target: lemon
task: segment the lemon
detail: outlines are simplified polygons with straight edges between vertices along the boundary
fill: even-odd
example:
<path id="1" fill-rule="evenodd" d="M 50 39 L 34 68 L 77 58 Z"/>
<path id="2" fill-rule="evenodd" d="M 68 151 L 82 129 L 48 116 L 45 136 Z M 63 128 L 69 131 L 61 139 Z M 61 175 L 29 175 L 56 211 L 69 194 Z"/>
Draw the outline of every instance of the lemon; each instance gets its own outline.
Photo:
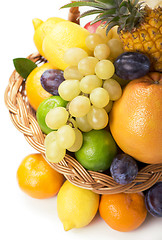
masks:
<path id="1" fill-rule="evenodd" d="M 42 47 L 45 57 L 50 63 L 54 65 L 59 69 L 64 70 L 69 65 L 64 62 L 64 54 L 67 49 L 76 47 L 84 49 L 88 54 L 91 54 L 91 52 L 86 46 L 85 41 L 86 37 L 90 34 L 87 30 L 83 28 L 79 25 L 75 23 L 71 22 L 67 20 L 67 21 L 56 23 L 51 32 L 46 35 L 43 41 L 43 45 Z"/>
<path id="2" fill-rule="evenodd" d="M 95 216 L 97 212 L 99 205 L 99 195 L 95 193 L 90 190 L 83 189 L 73 185 L 69 181 L 65 181 L 60 190 L 57 197 L 57 208 L 58 216 L 62 223 L 63 223 L 64 229 L 66 231 L 67 231 L 74 228 L 80 228 L 85 226 L 89 224 Z"/>
<path id="3" fill-rule="evenodd" d="M 34 38 L 33 38 L 35 45 L 37 48 L 37 49 L 42 56 L 44 56 L 44 54 L 42 50 L 42 44 L 45 37 L 53 28 L 53 26 L 57 23 L 62 21 L 66 21 L 67 20 L 60 18 L 56 17 L 53 17 L 49 18 L 44 22 L 41 20 L 37 18 L 35 18 L 32 20 L 35 31 L 34 34 Z"/>

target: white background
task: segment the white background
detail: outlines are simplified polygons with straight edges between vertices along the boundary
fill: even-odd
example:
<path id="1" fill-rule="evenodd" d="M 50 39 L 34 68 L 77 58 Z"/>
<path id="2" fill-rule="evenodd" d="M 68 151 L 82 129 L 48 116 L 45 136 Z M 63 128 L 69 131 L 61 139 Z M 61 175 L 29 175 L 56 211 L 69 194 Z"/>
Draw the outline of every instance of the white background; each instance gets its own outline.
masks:
<path id="1" fill-rule="evenodd" d="M 18 57 L 26 57 L 31 53 L 36 51 L 33 41 L 33 32 L 32 19 L 36 17 L 45 20 L 50 17 L 55 16 L 67 17 L 68 10 L 59 10 L 59 7 L 70 0 L 64 0 L 60 1 L 50 0 L 43 1 L 37 0 L 29 1 L 15 0 L 13 1 L 4 1 L 1 3 L 0 26 L 1 26 L 0 41 L 1 50 L 0 53 L 0 115 L 1 138 L 0 147 L 1 152 L 0 165 L 0 216 L 1 220 L 0 233 L 0 239 L 5 240 L 13 239 L 22 240 L 33 240 L 37 239 L 42 240 L 47 239 L 72 240 L 76 239 L 95 240 L 120 240 L 158 240 L 162 239 L 162 233 L 160 227 L 162 227 L 162 220 L 148 216 L 144 224 L 138 230 L 128 233 L 121 233 L 110 229 L 106 223 L 97 215 L 90 225 L 84 228 L 72 230 L 68 232 L 64 232 L 62 224 L 58 218 L 56 208 L 56 197 L 46 200 L 41 200 L 33 199 L 26 195 L 19 189 L 16 178 L 16 172 L 19 165 L 23 158 L 27 155 L 36 152 L 26 141 L 24 137 L 13 125 L 9 117 L 8 111 L 4 104 L 3 98 L 5 89 L 8 83 L 9 77 L 14 69 L 12 59 Z M 84 25 L 88 19 L 84 19 L 80 24 Z"/>

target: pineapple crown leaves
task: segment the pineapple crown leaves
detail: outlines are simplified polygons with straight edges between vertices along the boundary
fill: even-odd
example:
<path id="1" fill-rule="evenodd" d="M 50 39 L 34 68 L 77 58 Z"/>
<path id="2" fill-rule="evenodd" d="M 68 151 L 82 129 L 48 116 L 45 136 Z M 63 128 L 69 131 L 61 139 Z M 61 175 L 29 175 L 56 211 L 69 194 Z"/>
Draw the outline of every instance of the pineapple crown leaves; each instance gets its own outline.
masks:
<path id="1" fill-rule="evenodd" d="M 139 0 L 84 0 L 76 1 L 65 5 L 60 8 L 78 7 L 85 6 L 92 7 L 92 9 L 85 12 L 80 15 L 80 18 L 91 15 L 98 15 L 91 21 L 91 25 L 99 21 L 101 21 L 102 26 L 107 29 L 106 30 L 107 35 L 109 31 L 113 26 L 118 26 L 118 32 L 123 31 L 131 31 L 143 20 L 145 13 L 144 7 L 143 6 L 144 2 L 139 3 Z"/>

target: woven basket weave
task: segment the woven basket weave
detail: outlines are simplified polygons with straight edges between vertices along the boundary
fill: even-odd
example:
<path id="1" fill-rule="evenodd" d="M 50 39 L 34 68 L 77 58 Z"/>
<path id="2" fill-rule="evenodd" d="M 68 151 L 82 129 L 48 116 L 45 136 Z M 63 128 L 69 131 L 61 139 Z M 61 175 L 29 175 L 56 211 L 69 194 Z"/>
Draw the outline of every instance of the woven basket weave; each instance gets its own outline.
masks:
<path id="1" fill-rule="evenodd" d="M 38 124 L 35 116 L 35 112 L 30 105 L 27 98 L 25 94 L 25 82 L 23 78 L 15 71 L 14 71 L 11 76 L 7 87 L 5 93 L 4 99 L 10 115 L 12 121 L 15 126 L 24 136 L 27 142 L 35 149 L 42 154 L 51 167 L 65 176 L 65 178 L 75 185 L 87 189 L 89 189 L 99 194 L 112 194 L 124 192 L 129 193 L 133 193 L 143 191 L 149 188 L 157 182 L 162 180 L 162 164 L 148 165 L 139 171 L 135 179 L 132 183 L 124 185 L 117 184 L 112 178 L 112 177 L 107 174 L 91 171 L 87 171 L 77 160 L 70 156 L 66 154 L 65 158 L 60 162 L 56 164 L 48 162 L 48 161 L 45 157 L 45 153 L 44 140 L 45 136 L 42 132 Z M 38 64 L 46 60 L 38 53 L 34 53 L 36 54 L 32 54 L 27 58 Z"/>

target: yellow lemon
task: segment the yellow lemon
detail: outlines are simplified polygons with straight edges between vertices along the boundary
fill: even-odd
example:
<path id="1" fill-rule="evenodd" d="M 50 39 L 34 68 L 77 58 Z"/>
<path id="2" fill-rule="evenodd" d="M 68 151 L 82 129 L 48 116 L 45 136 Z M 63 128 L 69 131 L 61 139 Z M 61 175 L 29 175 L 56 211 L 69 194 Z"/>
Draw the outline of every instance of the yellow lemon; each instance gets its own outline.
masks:
<path id="1" fill-rule="evenodd" d="M 79 25 L 75 23 L 68 21 L 63 21 L 65 22 L 60 22 L 56 24 L 51 32 L 47 34 L 43 41 L 43 45 L 42 48 L 46 59 L 52 64 L 63 71 L 69 65 L 65 63 L 63 58 L 66 50 L 73 47 L 76 47 L 84 49 L 88 54 L 91 54 L 91 52 L 86 46 L 85 41 L 86 37 L 90 34 L 87 30 L 83 28 Z"/>
<path id="2" fill-rule="evenodd" d="M 73 228 L 80 228 L 85 226 L 89 224 L 95 216 L 97 212 L 99 205 L 99 195 L 95 193 L 90 190 L 83 189 L 73 185 L 69 181 L 65 181 L 60 190 L 57 197 L 57 210 L 59 218 L 63 224 L 65 232 Z"/>
<path id="3" fill-rule="evenodd" d="M 49 18 L 44 22 L 41 20 L 37 18 L 35 18 L 32 20 L 35 31 L 34 34 L 34 38 L 33 38 L 35 45 L 37 48 L 37 49 L 42 56 L 44 56 L 42 49 L 42 45 L 44 38 L 46 35 L 47 34 L 52 30 L 54 25 L 59 22 L 63 21 L 67 21 L 66 20 L 61 18 L 56 17 L 52 17 L 50 18 Z"/>

